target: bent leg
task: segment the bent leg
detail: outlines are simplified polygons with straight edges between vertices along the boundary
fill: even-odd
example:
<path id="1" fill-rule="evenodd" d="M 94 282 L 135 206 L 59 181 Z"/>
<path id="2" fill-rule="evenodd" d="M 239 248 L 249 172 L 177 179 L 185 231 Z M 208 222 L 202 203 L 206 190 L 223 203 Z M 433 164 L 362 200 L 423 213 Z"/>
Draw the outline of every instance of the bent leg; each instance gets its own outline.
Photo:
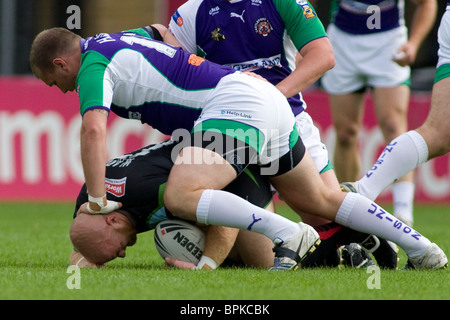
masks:
<path id="1" fill-rule="evenodd" d="M 324 186 L 317 172 L 313 169 L 313 163 L 307 151 L 301 162 L 292 170 L 282 175 L 271 178 L 272 183 L 286 202 L 295 210 L 304 210 L 318 215 L 355 230 L 369 234 L 373 234 L 396 243 L 405 250 L 409 257 L 417 257 L 423 254 L 430 243 L 430 241 L 411 228 L 403 225 L 400 221 L 372 201 L 359 194 L 330 190 Z"/>
<path id="2" fill-rule="evenodd" d="M 298 224 L 262 208 L 258 207 L 235 195 L 221 190 L 236 177 L 236 172 L 233 167 L 215 152 L 198 147 L 186 147 L 180 153 L 170 173 L 164 195 L 165 206 L 173 215 L 183 219 L 234 228 L 251 230 L 265 235 L 273 241 L 277 239 L 284 241 L 298 234 L 301 228 Z"/>
<path id="3" fill-rule="evenodd" d="M 450 151 L 450 127 L 445 123 L 450 117 L 450 76 L 435 83 L 433 87 L 430 110 L 427 118 L 423 125 L 417 129 L 417 132 L 422 135 L 428 147 L 428 160 L 440 156 L 444 155 Z"/>

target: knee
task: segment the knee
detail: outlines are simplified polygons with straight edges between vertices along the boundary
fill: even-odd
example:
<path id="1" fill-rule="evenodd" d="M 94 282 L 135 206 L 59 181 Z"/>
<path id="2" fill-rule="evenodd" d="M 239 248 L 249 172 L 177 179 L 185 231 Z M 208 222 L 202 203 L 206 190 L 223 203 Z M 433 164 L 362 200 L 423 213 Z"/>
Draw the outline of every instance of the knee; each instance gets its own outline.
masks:
<path id="1" fill-rule="evenodd" d="M 444 155 L 450 152 L 450 130 L 434 124 L 432 125 L 425 121 L 425 124 L 415 130 L 423 137 L 427 145 L 428 151 L 428 159 L 430 159 Z"/>
<path id="2" fill-rule="evenodd" d="M 398 136 L 405 132 L 406 132 L 407 125 L 406 124 L 402 124 L 394 119 L 388 119 L 379 123 L 380 127 L 380 128 L 386 141 L 387 142 L 388 142 L 394 139 Z"/>
<path id="3" fill-rule="evenodd" d="M 177 184 L 170 184 L 168 183 L 165 189 L 163 198 L 165 207 L 172 215 L 181 219 L 190 220 L 195 221 L 198 202 L 201 195 L 201 190 L 195 191 L 189 190 L 188 188 L 180 186 Z"/>
<path id="4" fill-rule="evenodd" d="M 167 183 L 164 193 L 163 199 L 165 208 L 172 214 L 177 217 L 183 218 L 181 217 L 183 216 L 182 209 L 183 194 L 177 187 Z"/>
<path id="5" fill-rule="evenodd" d="M 341 126 L 336 126 L 336 143 L 343 147 L 348 147 L 353 146 L 357 144 L 358 140 L 359 127 L 357 125 L 353 124 L 349 124 Z"/>

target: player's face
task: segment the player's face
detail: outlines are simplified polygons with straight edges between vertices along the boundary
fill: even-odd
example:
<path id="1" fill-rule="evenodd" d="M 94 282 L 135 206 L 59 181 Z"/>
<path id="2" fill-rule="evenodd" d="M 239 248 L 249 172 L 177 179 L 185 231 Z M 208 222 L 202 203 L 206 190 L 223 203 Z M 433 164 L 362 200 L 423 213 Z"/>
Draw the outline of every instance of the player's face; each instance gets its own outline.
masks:
<path id="1" fill-rule="evenodd" d="M 55 59 L 54 68 L 52 71 L 47 71 L 37 70 L 36 76 L 49 86 L 51 87 L 55 85 L 64 93 L 75 90 L 75 83 L 77 75 L 76 70 L 72 68 L 67 62 L 62 59 L 57 58 L 59 59 Z"/>
<path id="2" fill-rule="evenodd" d="M 102 250 L 102 259 L 102 263 L 105 263 L 119 257 L 124 258 L 126 254 L 126 248 L 135 244 L 136 242 L 136 234 L 134 233 L 123 232 L 123 230 L 111 229 L 110 228 L 110 232 L 106 239 L 105 244 Z"/>
<path id="3" fill-rule="evenodd" d="M 54 72 L 46 72 L 41 78 L 47 85 L 51 87 L 55 85 L 56 86 L 64 93 L 68 91 L 74 91 L 75 87 L 75 79 L 60 69 L 55 69 Z"/>

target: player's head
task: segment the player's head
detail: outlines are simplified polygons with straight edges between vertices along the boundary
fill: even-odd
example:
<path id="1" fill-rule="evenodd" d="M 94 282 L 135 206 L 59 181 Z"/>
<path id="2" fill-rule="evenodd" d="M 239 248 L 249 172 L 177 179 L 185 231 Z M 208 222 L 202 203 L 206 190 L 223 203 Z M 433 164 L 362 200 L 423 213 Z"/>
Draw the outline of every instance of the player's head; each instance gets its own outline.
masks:
<path id="1" fill-rule="evenodd" d="M 97 215 L 79 214 L 73 221 L 70 231 L 70 238 L 75 248 L 88 260 L 96 264 L 103 264 L 118 257 L 125 258 L 125 251 L 127 246 L 132 246 L 136 241 L 136 231 L 126 216 L 118 212 L 113 212 L 106 215 Z"/>
<path id="2" fill-rule="evenodd" d="M 80 58 L 81 52 L 80 43 L 81 37 L 66 29 L 62 28 L 52 28 L 43 31 L 37 35 L 32 44 L 29 59 L 31 68 L 36 77 L 40 79 L 50 86 L 55 85 L 59 87 L 63 93 L 75 90 L 75 81 L 79 71 L 80 65 Z"/>

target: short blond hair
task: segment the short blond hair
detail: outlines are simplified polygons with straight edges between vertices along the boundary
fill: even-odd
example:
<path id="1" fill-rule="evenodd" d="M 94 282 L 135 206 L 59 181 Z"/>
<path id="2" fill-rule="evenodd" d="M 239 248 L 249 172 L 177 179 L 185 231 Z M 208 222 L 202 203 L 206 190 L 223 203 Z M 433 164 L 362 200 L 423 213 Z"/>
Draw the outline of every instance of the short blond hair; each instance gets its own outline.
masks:
<path id="1" fill-rule="evenodd" d="M 54 70 L 53 59 L 72 52 L 74 49 L 74 42 L 80 43 L 81 37 L 67 29 L 58 27 L 41 31 L 35 38 L 32 44 L 29 59 L 30 65 L 32 70 L 36 75 L 36 69 L 43 71 L 48 71 L 52 72 Z"/>

